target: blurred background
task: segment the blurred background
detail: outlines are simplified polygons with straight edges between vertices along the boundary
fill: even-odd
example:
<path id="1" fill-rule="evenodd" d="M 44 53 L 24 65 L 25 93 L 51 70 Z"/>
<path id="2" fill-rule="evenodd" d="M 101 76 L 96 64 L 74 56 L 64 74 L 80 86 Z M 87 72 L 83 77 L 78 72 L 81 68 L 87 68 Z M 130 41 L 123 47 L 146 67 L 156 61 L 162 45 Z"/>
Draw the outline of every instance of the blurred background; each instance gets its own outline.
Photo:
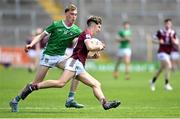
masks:
<path id="1" fill-rule="evenodd" d="M 39 27 L 44 29 L 51 24 L 53 20 L 56 20 L 64 18 L 64 8 L 70 3 L 74 3 L 78 8 L 78 19 L 77 24 L 83 29 L 86 24 L 86 19 L 91 15 L 97 15 L 103 17 L 103 26 L 102 31 L 97 37 L 106 43 L 106 47 L 105 51 L 103 55 L 103 59 L 115 59 L 118 47 L 118 45 L 115 41 L 115 37 L 120 28 L 122 28 L 122 23 L 125 21 L 129 21 L 131 25 L 132 33 L 133 31 L 132 44 L 132 60 L 137 61 L 152 62 L 156 60 L 157 45 L 152 45 L 152 42 L 151 42 L 153 34 L 159 29 L 163 27 L 163 22 L 165 18 L 172 18 L 174 27 L 178 34 L 180 30 L 180 0 L 0 0 L 0 62 L 11 62 L 12 60 L 18 64 L 27 63 L 28 59 L 23 53 L 22 49 L 25 45 L 27 37 L 31 34 L 32 31 Z M 25 60 L 21 61 L 22 57 Z M 14 52 L 16 53 L 10 53 L 10 51 Z M 19 55 L 18 52 L 21 52 Z"/>

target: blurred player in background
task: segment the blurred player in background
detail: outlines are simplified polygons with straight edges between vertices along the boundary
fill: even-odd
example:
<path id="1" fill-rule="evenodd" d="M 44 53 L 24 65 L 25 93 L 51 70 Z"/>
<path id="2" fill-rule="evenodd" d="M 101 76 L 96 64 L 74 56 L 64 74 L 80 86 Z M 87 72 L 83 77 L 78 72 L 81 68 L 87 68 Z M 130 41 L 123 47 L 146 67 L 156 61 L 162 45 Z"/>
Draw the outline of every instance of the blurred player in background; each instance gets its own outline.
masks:
<path id="1" fill-rule="evenodd" d="M 38 52 L 40 49 L 39 44 L 37 44 L 35 45 L 29 49 L 29 52 L 27 54 L 29 58 L 28 72 L 32 73 L 36 68 L 39 56 L 38 58 Z M 35 31 L 32 31 L 30 36 L 27 38 L 26 43 L 26 44 L 30 44 L 35 36 Z"/>
<path id="2" fill-rule="evenodd" d="M 28 71 L 31 73 L 36 70 L 39 60 L 42 49 L 45 47 L 48 39 L 48 37 L 43 38 L 39 43 L 38 43 L 31 48 L 29 50 L 27 53 L 28 56 L 30 60 L 30 63 L 28 67 Z M 32 31 L 31 36 L 27 38 L 29 39 L 26 40 L 26 43 L 27 45 L 31 43 L 34 38 L 35 37 L 43 32 L 43 29 L 42 28 L 38 28 L 34 31 Z"/>
<path id="3" fill-rule="evenodd" d="M 69 44 L 79 36 L 82 31 L 79 27 L 74 24 L 77 18 L 77 8 L 75 5 L 71 4 L 65 9 L 65 18 L 64 20 L 54 21 L 51 25 L 46 28 L 46 30 L 39 35 L 34 38 L 32 42 L 28 45 L 26 45 L 25 50 L 27 51 L 39 42 L 49 35 L 50 35 L 46 46 L 40 59 L 40 64 L 38 67 L 37 73 L 35 78 L 31 83 L 31 84 L 35 84 L 43 81 L 43 80 L 47 73 L 49 69 L 55 67 L 55 66 L 62 69 L 64 68 L 65 59 L 67 58 L 65 55 L 65 51 Z M 78 103 L 74 101 L 74 97 L 75 91 L 79 82 L 76 80 L 72 80 L 73 82 L 71 86 L 70 92 L 66 103 L 66 107 L 71 107 L 80 108 L 84 107 L 82 104 L 78 104 Z M 20 93 L 20 94 L 15 97 L 10 103 L 11 111 L 13 112 L 17 112 L 18 110 L 18 103 L 21 99 L 23 100 L 27 97 L 24 94 L 28 87 L 28 84 Z"/>
<path id="4" fill-rule="evenodd" d="M 130 44 L 131 38 L 132 33 L 130 29 L 130 25 L 127 21 L 123 23 L 123 29 L 121 29 L 118 33 L 116 40 L 119 44 L 119 49 L 117 55 L 117 64 L 116 62 L 114 70 L 113 75 L 115 79 L 117 79 L 119 75 L 118 68 L 121 61 L 123 60 L 125 64 L 125 79 L 128 80 L 129 78 L 129 74 L 131 58 L 131 48 Z"/>
<path id="5" fill-rule="evenodd" d="M 95 34 L 101 30 L 102 19 L 100 17 L 96 16 L 91 16 L 87 21 L 87 23 L 88 27 L 86 28 L 84 32 L 82 32 L 78 39 L 78 42 L 75 48 L 74 48 L 72 56 L 68 59 L 65 65 L 65 69 L 61 77 L 57 80 L 48 80 L 35 84 L 30 84 L 25 92 L 23 92 L 23 95 L 27 95 L 26 96 L 31 92 L 35 90 L 47 88 L 60 88 L 64 87 L 67 82 L 72 78 L 75 76 L 77 76 L 78 80 L 89 86 L 93 89 L 94 96 L 99 100 L 105 110 L 118 107 L 120 104 L 120 102 L 118 101 L 108 102 L 105 97 L 101 89 L 101 85 L 98 80 L 97 80 L 94 78 L 87 72 L 86 71 L 84 66 L 87 58 L 97 58 L 99 57 L 99 53 L 94 54 L 94 56 L 88 56 L 88 52 L 91 51 L 99 51 L 103 50 L 105 45 L 103 43 L 99 44 L 96 45 L 92 43 L 91 39 Z"/>
<path id="6" fill-rule="evenodd" d="M 165 71 L 164 80 L 165 78 L 165 89 L 167 90 L 171 90 L 173 89 L 169 82 L 170 76 L 172 65 L 170 55 L 172 52 L 172 48 L 173 44 L 177 44 L 176 32 L 172 29 L 172 20 L 170 19 L 165 19 L 164 22 L 164 28 L 157 31 L 156 35 L 155 36 L 155 40 L 154 38 L 153 42 L 159 44 L 159 47 L 157 57 L 160 62 L 160 67 L 156 73 L 153 77 L 153 78 L 150 82 L 150 89 L 153 91 L 155 91 L 155 83 L 157 79 L 163 70 Z"/>
<path id="7" fill-rule="evenodd" d="M 39 58 L 38 59 L 38 63 L 41 57 L 41 53 L 42 55 L 45 47 L 46 47 L 49 37 L 49 35 L 48 35 L 45 37 L 36 44 L 38 44 L 40 49 L 38 53 Z M 43 31 L 43 29 L 41 28 L 37 28 L 36 31 L 36 36 L 40 35 Z"/>

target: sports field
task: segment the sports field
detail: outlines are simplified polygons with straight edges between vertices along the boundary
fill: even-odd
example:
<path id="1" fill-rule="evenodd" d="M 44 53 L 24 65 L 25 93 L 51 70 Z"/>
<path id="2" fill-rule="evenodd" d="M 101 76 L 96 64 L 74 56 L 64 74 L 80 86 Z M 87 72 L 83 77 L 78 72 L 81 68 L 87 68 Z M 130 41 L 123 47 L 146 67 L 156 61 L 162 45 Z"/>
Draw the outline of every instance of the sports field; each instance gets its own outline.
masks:
<path id="1" fill-rule="evenodd" d="M 105 94 L 109 100 L 117 99 L 122 101 L 122 105 L 118 108 L 106 111 L 102 109 L 101 105 L 99 103 L 94 97 L 92 93 L 91 89 L 83 84 L 80 84 L 76 96 L 76 100 L 81 103 L 85 105 L 86 107 L 82 109 L 68 109 L 64 106 L 67 95 L 69 91 L 69 83 L 62 89 L 47 89 L 34 92 L 24 101 L 21 101 L 19 107 L 19 113 L 14 113 L 10 112 L 10 109 L 8 104 L 12 97 L 16 96 L 20 89 L 27 83 L 33 79 L 35 73 L 29 74 L 26 69 L 17 68 L 13 68 L 5 69 L 1 68 L 0 71 L 0 118 L 137 118 L 141 117 L 145 118 L 149 117 L 164 118 L 180 118 L 180 72 L 173 73 L 171 83 L 173 87 L 173 91 L 164 91 L 164 83 L 162 75 L 157 82 L 156 89 L 158 89 L 154 92 L 151 92 L 149 88 L 149 80 L 151 79 L 153 72 L 132 72 L 130 80 L 123 80 L 124 75 L 121 73 L 119 80 L 112 79 L 112 72 L 102 72 L 88 71 L 101 82 L 103 90 Z M 61 74 L 60 69 L 51 69 L 46 78 L 55 79 Z"/>

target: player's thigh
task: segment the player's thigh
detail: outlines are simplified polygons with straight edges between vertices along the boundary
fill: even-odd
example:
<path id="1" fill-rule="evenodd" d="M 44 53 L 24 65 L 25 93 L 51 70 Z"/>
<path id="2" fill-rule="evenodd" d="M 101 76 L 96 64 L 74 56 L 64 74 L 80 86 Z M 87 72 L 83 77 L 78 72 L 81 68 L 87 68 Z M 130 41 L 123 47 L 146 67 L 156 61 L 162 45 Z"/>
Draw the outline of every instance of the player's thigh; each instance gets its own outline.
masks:
<path id="1" fill-rule="evenodd" d="M 169 60 L 160 60 L 161 67 L 164 68 L 171 68 L 172 66 L 172 62 Z"/>
<path id="2" fill-rule="evenodd" d="M 37 69 L 36 76 L 34 80 L 33 79 L 32 83 L 37 83 L 42 82 L 47 73 L 49 69 L 49 67 L 41 65 L 39 65 Z"/>
<path id="3" fill-rule="evenodd" d="M 128 64 L 131 62 L 131 56 L 129 55 L 125 55 L 124 57 L 124 61 L 127 65 Z"/>
<path id="4" fill-rule="evenodd" d="M 91 87 L 94 86 L 100 85 L 99 81 L 97 80 L 93 77 L 87 72 L 83 72 L 85 73 L 80 74 L 78 77 L 80 81 L 87 85 Z"/>
<path id="5" fill-rule="evenodd" d="M 159 53 L 158 56 L 158 60 L 160 61 L 161 65 L 161 67 L 166 68 L 171 68 L 172 67 L 171 60 L 169 55 L 165 53 Z"/>
<path id="6" fill-rule="evenodd" d="M 56 65 L 58 68 L 63 69 L 65 68 L 65 64 L 67 60 L 66 58 L 65 60 L 64 60 L 60 62 Z"/>

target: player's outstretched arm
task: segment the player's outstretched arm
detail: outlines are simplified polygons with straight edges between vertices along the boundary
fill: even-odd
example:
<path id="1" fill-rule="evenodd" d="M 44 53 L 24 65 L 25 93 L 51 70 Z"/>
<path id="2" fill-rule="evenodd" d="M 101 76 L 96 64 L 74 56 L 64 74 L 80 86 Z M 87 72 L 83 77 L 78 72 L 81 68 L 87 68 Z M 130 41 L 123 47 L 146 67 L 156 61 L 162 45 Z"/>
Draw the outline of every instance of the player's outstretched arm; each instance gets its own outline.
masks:
<path id="1" fill-rule="evenodd" d="M 120 36 L 118 35 L 116 35 L 115 40 L 117 42 L 121 42 L 122 40 Z"/>
<path id="2" fill-rule="evenodd" d="M 25 52 L 28 52 L 30 48 L 31 48 L 37 43 L 44 38 L 47 34 L 44 32 L 42 32 L 42 33 L 34 37 L 31 43 L 25 46 Z"/>
<path id="3" fill-rule="evenodd" d="M 156 44 L 164 44 L 164 41 L 161 39 L 153 39 L 152 42 Z"/>
<path id="4" fill-rule="evenodd" d="M 177 45 L 179 45 L 179 39 L 174 37 L 171 37 L 172 42 Z"/>

